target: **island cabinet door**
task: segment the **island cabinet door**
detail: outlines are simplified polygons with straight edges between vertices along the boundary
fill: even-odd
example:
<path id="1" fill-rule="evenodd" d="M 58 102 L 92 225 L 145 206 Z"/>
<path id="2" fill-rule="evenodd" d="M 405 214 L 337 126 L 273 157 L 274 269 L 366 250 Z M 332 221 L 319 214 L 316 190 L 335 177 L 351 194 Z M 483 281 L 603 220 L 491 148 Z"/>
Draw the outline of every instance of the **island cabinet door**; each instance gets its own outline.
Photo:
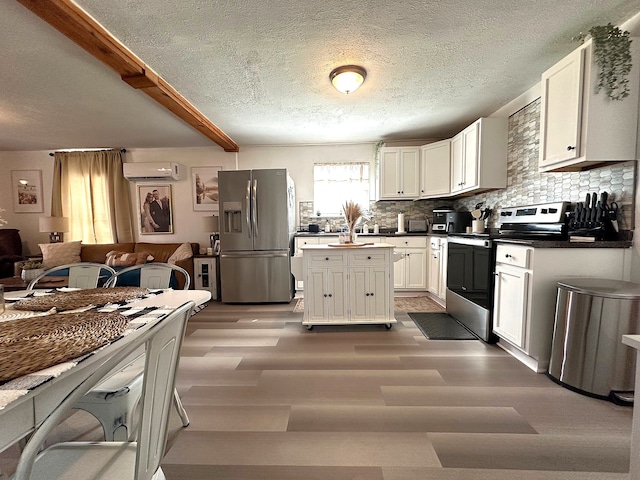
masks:
<path id="1" fill-rule="evenodd" d="M 305 307 L 308 308 L 306 321 L 321 322 L 347 318 L 348 313 L 347 310 L 345 290 L 346 290 L 345 275 L 343 268 L 337 268 L 319 269 L 309 269 L 306 280 L 308 283 L 305 290 Z"/>
<path id="2" fill-rule="evenodd" d="M 354 267 L 350 269 L 349 282 L 350 306 L 350 320 L 353 322 L 362 322 L 386 320 L 389 318 L 389 307 L 388 303 L 389 289 L 389 272 L 383 267 Z"/>

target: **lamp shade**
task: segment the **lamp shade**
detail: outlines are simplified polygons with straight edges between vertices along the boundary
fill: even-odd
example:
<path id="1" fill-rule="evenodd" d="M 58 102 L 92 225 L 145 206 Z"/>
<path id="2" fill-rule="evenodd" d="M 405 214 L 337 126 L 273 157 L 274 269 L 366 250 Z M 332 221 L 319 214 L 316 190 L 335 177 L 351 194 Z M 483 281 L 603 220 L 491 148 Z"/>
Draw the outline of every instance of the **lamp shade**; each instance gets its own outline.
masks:
<path id="1" fill-rule="evenodd" d="M 330 79 L 335 88 L 340 92 L 347 94 L 351 93 L 360 87 L 366 78 L 366 70 L 360 66 L 352 65 L 346 65 L 344 66 L 338 67 L 330 73 Z"/>
<path id="2" fill-rule="evenodd" d="M 203 230 L 206 232 L 218 232 L 219 230 L 219 218 L 216 216 L 208 216 L 206 217 L 202 217 L 202 222 Z"/>
<path id="3" fill-rule="evenodd" d="M 69 232 L 69 217 L 50 217 L 39 217 L 39 232 Z"/>

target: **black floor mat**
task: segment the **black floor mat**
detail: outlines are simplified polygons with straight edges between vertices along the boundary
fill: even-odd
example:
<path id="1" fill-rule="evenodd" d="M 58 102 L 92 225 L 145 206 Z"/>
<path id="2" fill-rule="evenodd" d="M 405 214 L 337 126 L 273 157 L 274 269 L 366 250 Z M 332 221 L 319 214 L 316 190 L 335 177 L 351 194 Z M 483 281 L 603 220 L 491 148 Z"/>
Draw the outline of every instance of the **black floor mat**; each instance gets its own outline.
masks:
<path id="1" fill-rule="evenodd" d="M 422 332 L 426 338 L 434 340 L 463 340 L 478 339 L 472 334 L 456 320 L 446 313 L 441 313 L 407 313 Z"/>

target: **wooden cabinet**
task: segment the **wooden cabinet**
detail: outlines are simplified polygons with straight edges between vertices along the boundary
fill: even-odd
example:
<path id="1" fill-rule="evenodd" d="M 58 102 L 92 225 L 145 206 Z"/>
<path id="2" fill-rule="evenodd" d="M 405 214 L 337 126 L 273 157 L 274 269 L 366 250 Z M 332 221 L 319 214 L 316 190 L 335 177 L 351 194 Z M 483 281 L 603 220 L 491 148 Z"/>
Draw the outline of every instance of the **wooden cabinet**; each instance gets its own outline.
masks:
<path id="1" fill-rule="evenodd" d="M 480 191 L 506 187 L 507 173 L 507 164 L 508 120 L 504 118 L 481 118 L 462 131 L 451 140 L 451 177 L 450 190 L 451 194 L 469 194 Z"/>
<path id="2" fill-rule="evenodd" d="M 447 237 L 432 236 L 428 238 L 429 245 L 427 265 L 428 275 L 428 291 L 444 301 L 446 297 L 447 253 Z"/>
<path id="3" fill-rule="evenodd" d="M 395 246 L 395 253 L 401 256 L 399 260 L 394 262 L 394 289 L 399 290 L 427 290 L 427 241 L 426 237 L 420 237 L 406 236 L 404 237 L 387 237 L 386 242 Z"/>
<path id="4" fill-rule="evenodd" d="M 517 347 L 524 348 L 524 338 L 525 326 L 528 320 L 528 310 L 530 290 L 530 279 L 531 273 L 528 269 L 528 260 L 531 249 L 517 246 L 499 246 L 498 251 L 495 270 L 495 280 L 493 326 L 494 333 L 510 342 Z M 523 262 L 510 260 L 515 258 L 523 259 Z"/>
<path id="5" fill-rule="evenodd" d="M 302 259 L 302 248 L 306 245 L 312 245 L 333 243 L 338 241 L 339 236 L 336 234 L 321 234 L 316 236 L 304 235 L 294 237 L 294 254 L 291 259 L 291 265 L 292 273 L 295 279 L 296 291 L 304 291 Z"/>
<path id="6" fill-rule="evenodd" d="M 391 284 L 391 270 L 393 247 L 387 243 L 361 247 L 329 247 L 325 245 L 310 245 L 303 248 L 305 295 L 305 308 L 303 322 L 310 329 L 313 325 L 328 324 L 385 324 L 389 329 L 396 321 L 394 317 L 393 288 Z"/>
<path id="7" fill-rule="evenodd" d="M 611 101 L 603 90 L 596 94 L 595 87 L 598 82 L 598 68 L 593 59 L 592 42 L 588 41 L 541 75 L 541 122 L 539 160 L 540 171 L 575 171 L 594 167 L 604 163 L 634 160 L 636 155 L 638 104 L 638 64 L 640 48 L 636 38 L 631 45 L 633 67 L 629 75 L 629 96 L 621 101 Z"/>
<path id="8" fill-rule="evenodd" d="M 219 286 L 217 270 L 217 265 L 218 257 L 209 256 L 205 257 L 194 257 L 194 288 L 197 290 L 206 290 L 210 292 L 212 300 L 219 300 L 219 293 L 218 295 Z"/>
<path id="9" fill-rule="evenodd" d="M 306 279 L 307 287 L 305 294 L 305 311 L 309 310 L 308 320 L 313 323 L 325 323 L 346 318 L 348 315 L 346 299 L 346 273 L 342 267 L 322 268 L 316 267 L 308 271 Z"/>
<path id="10" fill-rule="evenodd" d="M 422 146 L 420 156 L 420 189 L 419 198 L 428 198 L 446 196 L 450 193 L 451 155 L 451 139 L 445 140 Z"/>
<path id="11" fill-rule="evenodd" d="M 538 372 L 545 372 L 548 367 L 551 349 L 557 292 L 557 282 L 575 277 L 591 277 L 629 280 L 631 249 L 599 248 L 537 248 L 500 242 L 496 249 L 496 259 L 493 322 L 493 331 L 499 338 L 498 345 L 510 353 L 532 369 Z"/>
<path id="12" fill-rule="evenodd" d="M 378 200 L 416 199 L 419 195 L 419 189 L 420 147 L 382 147 L 380 151 L 379 178 L 379 185 Z"/>

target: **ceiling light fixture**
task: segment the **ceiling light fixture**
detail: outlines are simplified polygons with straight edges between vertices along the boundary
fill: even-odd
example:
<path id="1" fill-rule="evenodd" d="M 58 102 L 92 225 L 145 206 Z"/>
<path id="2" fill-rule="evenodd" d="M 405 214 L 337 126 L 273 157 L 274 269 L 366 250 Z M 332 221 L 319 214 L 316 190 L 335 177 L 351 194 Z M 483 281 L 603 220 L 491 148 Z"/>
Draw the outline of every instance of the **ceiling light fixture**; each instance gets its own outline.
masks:
<path id="1" fill-rule="evenodd" d="M 331 81 L 334 87 L 341 93 L 348 94 L 353 92 L 360 87 L 364 81 L 367 73 L 365 69 L 362 67 L 354 65 L 346 65 L 335 68 L 329 75 Z"/>

